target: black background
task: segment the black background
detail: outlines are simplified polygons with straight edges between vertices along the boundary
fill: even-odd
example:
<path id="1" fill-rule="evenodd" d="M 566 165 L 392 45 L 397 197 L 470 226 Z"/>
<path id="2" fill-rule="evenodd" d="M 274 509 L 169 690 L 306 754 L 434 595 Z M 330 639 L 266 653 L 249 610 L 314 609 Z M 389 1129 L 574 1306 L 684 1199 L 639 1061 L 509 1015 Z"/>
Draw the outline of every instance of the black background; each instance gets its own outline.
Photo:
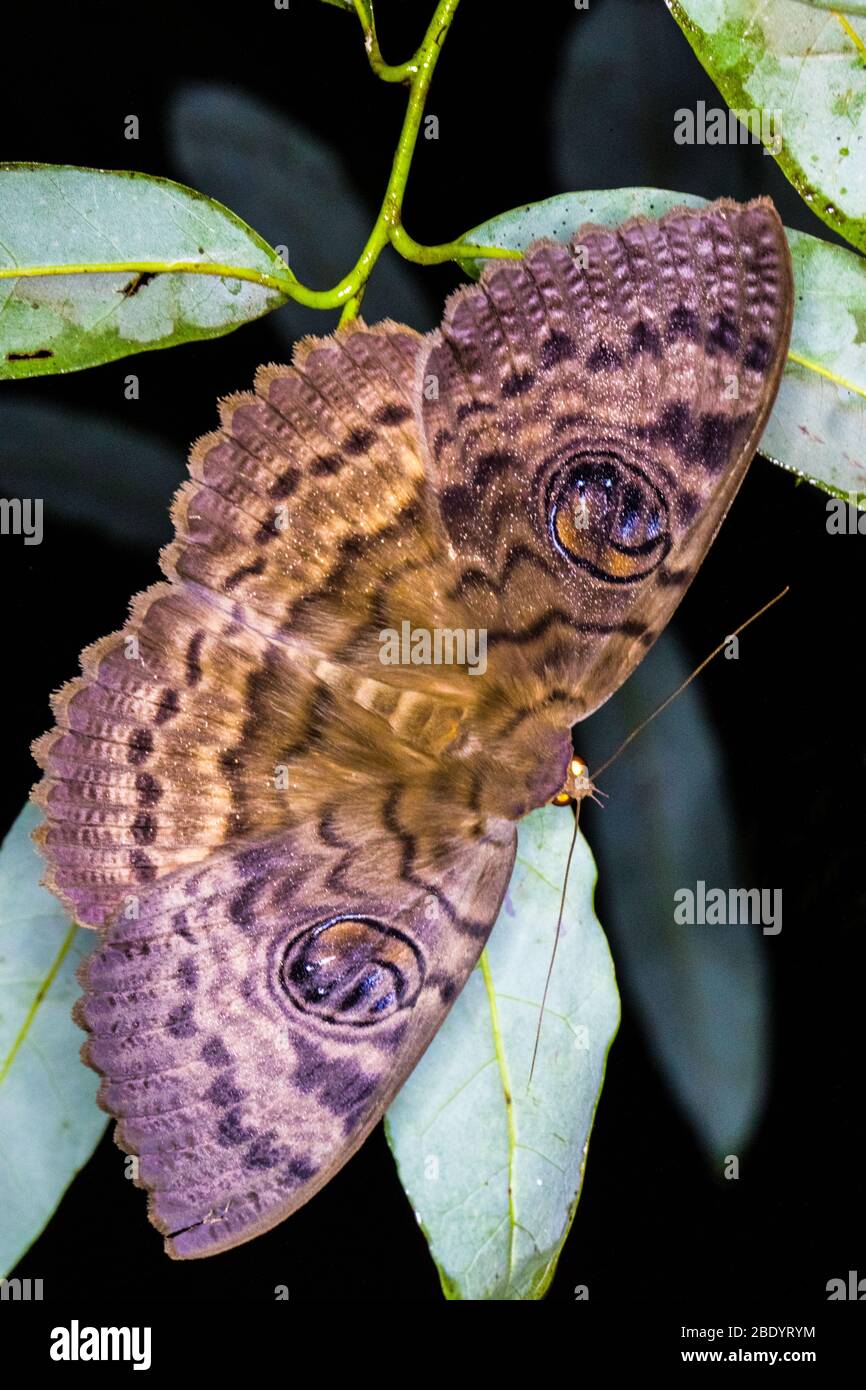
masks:
<path id="1" fill-rule="evenodd" d="M 701 681 L 728 760 L 741 838 L 753 882 L 783 886 L 786 928 L 769 949 L 775 1017 L 770 1102 L 738 1182 L 724 1182 L 709 1168 L 689 1127 L 675 1108 L 634 1018 L 624 981 L 623 1015 L 595 1125 L 582 1201 L 548 1301 L 573 1301 L 575 1284 L 590 1285 L 590 1305 L 579 1317 L 617 1320 L 627 1306 L 676 1311 L 692 1301 L 713 1322 L 724 1308 L 740 1320 L 811 1321 L 826 1308 L 826 1281 L 866 1265 L 862 1220 L 862 1000 L 864 713 L 861 678 L 863 538 L 827 536 L 824 495 L 759 459 L 674 623 L 695 661 L 785 582 L 792 593 L 766 622 L 747 662 L 715 662 Z M 685 149 L 673 146 L 673 109 L 719 98 L 664 6 L 649 0 L 593 0 L 587 14 L 564 2 L 506 7 L 464 0 L 445 46 L 428 104 L 440 121 L 439 141 L 420 141 L 405 205 L 405 225 L 422 242 L 447 240 L 496 212 L 566 190 L 552 158 L 554 130 L 566 119 L 587 188 L 643 183 L 709 195 L 771 193 L 786 223 L 831 239 L 760 149 Z M 5 66 L 0 157 L 140 170 L 182 178 L 165 143 L 165 108 L 178 85 L 191 78 L 233 82 L 308 124 L 338 149 L 362 192 L 374 206 L 385 184 L 405 97 L 370 74 L 354 18 L 313 0 L 293 0 L 288 14 L 253 0 L 233 8 L 70 6 L 35 13 Z M 292 1300 L 440 1300 L 437 1277 L 379 1129 L 322 1194 L 271 1234 L 214 1260 L 172 1264 L 145 1218 L 143 1194 L 123 1179 L 122 1158 L 108 1134 L 17 1272 L 45 1280 L 46 1295 L 70 1312 L 82 1288 L 93 1300 L 273 1300 L 275 1285 L 288 1285 Z M 156 554 L 81 527 L 53 525 L 39 548 L 3 540 L 5 746 L 1 830 L 13 822 L 35 776 L 28 743 L 50 723 L 47 694 L 76 672 L 79 648 L 123 623 L 128 596 L 157 578 Z M 285 355 L 267 318 L 222 339 L 122 361 L 82 373 L 3 385 L 5 399 L 78 405 L 159 431 L 183 453 L 188 442 L 214 424 L 216 397 L 249 384 L 258 362 Z M 607 51 L 616 80 L 575 89 L 568 112 L 552 109 L 554 81 L 576 25 L 593 35 L 592 53 Z M 379 26 L 385 56 L 398 61 L 417 43 L 433 3 L 381 3 Z M 437 298 L 459 281 L 457 269 L 413 270 Z M 125 402 L 122 378 L 133 369 L 142 379 L 141 400 Z M 123 117 L 140 116 L 140 141 L 123 139 Z M 604 923 L 604 865 L 596 905 Z"/>

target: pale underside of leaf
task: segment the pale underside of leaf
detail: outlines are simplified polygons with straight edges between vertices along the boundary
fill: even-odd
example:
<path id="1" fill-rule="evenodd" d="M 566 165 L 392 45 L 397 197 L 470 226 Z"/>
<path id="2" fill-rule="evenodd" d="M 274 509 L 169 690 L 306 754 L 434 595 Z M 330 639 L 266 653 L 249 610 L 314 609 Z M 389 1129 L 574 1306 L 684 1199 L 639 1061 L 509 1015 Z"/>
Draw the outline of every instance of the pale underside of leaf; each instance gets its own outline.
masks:
<path id="1" fill-rule="evenodd" d="M 169 180 L 121 171 L 88 170 L 65 166 L 0 165 L 0 378 L 76 370 L 133 353 L 224 334 L 284 303 L 288 272 L 283 261 L 257 234 L 221 205 Z"/>
<path id="2" fill-rule="evenodd" d="M 737 111 L 762 113 L 762 137 L 791 183 L 824 221 L 862 251 L 866 249 L 866 26 L 860 6 L 814 6 L 798 0 L 665 0 L 668 7 L 729 107 Z"/>
<path id="3" fill-rule="evenodd" d="M 480 963 L 431 1046 L 387 1114 L 386 1130 L 405 1188 L 428 1241 L 447 1297 L 462 1300 L 535 1300 L 546 1292 L 573 1218 L 583 1181 L 588 1143 L 609 1049 L 620 1017 L 611 957 L 591 904 L 596 871 L 586 843 L 578 837 L 558 951 L 531 1089 L 528 1080 L 541 999 L 552 948 L 573 818 L 560 808 L 548 807 L 532 814 L 519 828 L 518 858 L 503 908 Z"/>
<path id="4" fill-rule="evenodd" d="M 97 1077 L 80 1063 L 81 1035 L 70 1014 L 79 992 L 74 970 L 94 943 L 94 934 L 71 926 L 65 911 L 39 882 L 43 867 L 29 835 L 40 816 L 37 807 L 28 805 L 13 826 L 0 849 L 0 1214 L 0 1275 L 10 1270 L 44 1228 L 71 1180 L 91 1155 L 108 1120 L 95 1104 Z"/>

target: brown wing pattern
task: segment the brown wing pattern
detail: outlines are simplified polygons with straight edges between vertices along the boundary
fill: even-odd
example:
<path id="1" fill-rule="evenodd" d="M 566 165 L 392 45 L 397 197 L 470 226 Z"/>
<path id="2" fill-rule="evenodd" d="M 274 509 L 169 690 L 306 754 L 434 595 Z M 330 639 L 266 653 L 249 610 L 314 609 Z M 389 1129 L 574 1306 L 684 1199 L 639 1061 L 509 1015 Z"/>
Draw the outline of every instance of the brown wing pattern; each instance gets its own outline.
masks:
<path id="1" fill-rule="evenodd" d="M 208 1255 L 261 1233 L 309 1198 L 356 1149 L 424 1049 L 477 958 L 504 894 L 514 855 L 514 821 L 560 788 L 570 750 L 569 726 L 611 695 L 661 630 L 699 564 L 742 478 L 773 400 L 787 345 L 792 300 L 785 236 L 769 203 L 728 204 L 577 234 L 575 247 L 536 243 L 522 262 L 496 265 L 450 300 L 441 330 L 425 340 L 394 323 L 301 344 L 292 366 L 260 369 L 254 390 L 223 402 L 220 429 L 198 442 L 173 513 L 177 536 L 161 557 L 166 580 L 135 599 L 126 628 L 84 652 L 83 674 L 54 697 L 56 727 L 37 744 L 47 881 L 82 922 L 103 927 L 102 943 L 82 972 L 86 1059 L 102 1073 L 101 1103 L 118 1118 L 118 1142 L 139 1157 L 153 1217 L 174 1256 Z M 489 666 L 382 664 L 382 633 L 404 628 L 484 631 Z"/>
<path id="2" fill-rule="evenodd" d="M 786 356 L 793 307 L 790 259 L 783 227 L 767 199 L 742 206 L 724 200 L 700 211 L 680 209 L 657 222 L 635 219 L 615 229 L 583 226 L 569 246 L 544 241 L 531 246 L 522 261 L 489 266 L 479 285 L 460 289 L 451 299 L 424 369 L 439 382 L 438 396 L 422 406 L 442 517 L 461 570 L 458 589 L 488 630 L 492 679 L 484 684 L 494 732 L 523 710 L 534 687 L 538 703 L 558 698 L 557 717 L 569 724 L 587 715 L 614 691 L 662 630 L 699 565 L 745 473 L 769 413 Z"/>
<path id="3" fill-rule="evenodd" d="M 514 831 L 508 825 L 471 847 L 457 846 L 426 881 L 413 860 L 410 835 L 402 826 L 399 788 L 364 806 L 366 835 L 359 839 L 356 816 L 339 805 L 325 807 L 317 824 L 214 852 L 202 866 L 173 873 L 154 885 L 135 920 L 118 920 L 84 967 L 78 1020 L 90 1031 L 84 1058 L 102 1074 L 99 1103 L 118 1118 L 117 1143 L 139 1157 L 139 1183 L 150 1191 L 149 1213 L 176 1259 L 208 1255 L 250 1239 L 281 1221 L 319 1189 L 362 1142 L 429 1042 L 476 961 L 511 874 Z"/>
<path id="4" fill-rule="evenodd" d="M 339 653 L 376 604 L 378 588 L 407 555 L 410 568 L 433 573 L 438 542 L 427 524 L 424 472 L 411 401 L 419 339 L 408 330 L 385 327 L 302 344 L 294 369 L 269 367 L 259 371 L 255 390 L 223 402 L 221 430 L 204 437 L 191 451 L 191 480 L 179 492 L 172 510 L 178 536 L 161 557 L 168 580 L 136 598 L 124 630 L 96 643 L 82 655 L 83 676 L 63 688 L 52 700 L 57 725 L 34 749 L 47 775 L 35 793 L 47 816 L 39 835 L 49 858 L 49 882 L 84 924 L 100 925 L 127 894 L 138 894 L 159 876 L 204 858 L 225 841 L 314 819 L 322 796 L 372 770 L 380 781 L 399 771 L 399 746 L 408 737 L 437 744 L 450 722 L 433 701 L 376 680 L 367 686 Z M 320 759 L 310 776 L 307 755 L 313 749 Z"/>

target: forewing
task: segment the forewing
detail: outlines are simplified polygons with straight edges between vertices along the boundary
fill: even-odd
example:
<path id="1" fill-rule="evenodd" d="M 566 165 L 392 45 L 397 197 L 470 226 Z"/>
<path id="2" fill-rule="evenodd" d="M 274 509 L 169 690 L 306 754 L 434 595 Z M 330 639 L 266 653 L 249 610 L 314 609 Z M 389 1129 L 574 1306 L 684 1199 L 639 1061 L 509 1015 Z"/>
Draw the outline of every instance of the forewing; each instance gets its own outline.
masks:
<path id="1" fill-rule="evenodd" d="M 409 329 L 386 324 L 372 331 L 359 325 L 330 339 L 302 343 L 291 366 L 261 368 L 255 389 L 222 402 L 220 428 L 194 445 L 188 481 L 173 503 L 176 538 L 161 557 L 167 580 L 134 599 L 126 627 L 84 651 L 81 675 L 52 698 L 56 727 L 33 748 L 45 775 L 35 794 L 46 815 L 38 836 L 48 862 L 47 882 L 83 924 L 98 925 L 156 879 L 204 859 L 225 843 L 316 818 L 324 785 L 391 776 L 407 742 L 431 759 L 455 727 L 455 705 L 411 691 L 418 674 L 380 666 L 375 636 L 383 593 L 405 578 L 418 612 L 441 585 L 435 569 L 442 550 L 440 531 L 429 524 L 423 460 L 415 413 L 415 383 L 421 339 Z M 361 675 L 354 637 L 364 632 L 371 678 Z"/>
<path id="2" fill-rule="evenodd" d="M 773 402 L 788 346 L 793 299 L 789 251 L 781 223 L 767 199 L 742 206 L 724 200 L 702 210 L 677 210 L 656 223 L 637 218 L 617 228 L 582 227 L 570 247 L 545 240 L 532 245 L 521 262 L 490 262 L 478 284 L 455 293 L 423 368 L 437 389 L 424 394 L 424 425 L 442 516 L 460 572 L 457 590 L 487 630 L 492 674 L 489 696 L 511 719 L 534 686 L 539 704 L 557 693 L 563 722 L 586 716 L 615 690 L 661 631 L 695 573 L 744 475 Z"/>

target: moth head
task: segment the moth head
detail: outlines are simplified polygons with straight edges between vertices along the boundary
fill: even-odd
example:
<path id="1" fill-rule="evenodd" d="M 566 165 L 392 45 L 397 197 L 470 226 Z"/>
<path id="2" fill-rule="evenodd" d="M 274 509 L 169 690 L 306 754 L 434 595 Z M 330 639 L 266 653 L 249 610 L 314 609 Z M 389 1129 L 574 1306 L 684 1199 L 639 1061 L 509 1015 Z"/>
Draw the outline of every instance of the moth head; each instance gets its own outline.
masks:
<path id="1" fill-rule="evenodd" d="M 589 775 L 589 769 L 587 763 L 578 756 L 574 756 L 569 762 L 563 786 L 552 799 L 555 805 L 565 805 L 573 801 L 580 801 L 586 797 L 595 797 L 596 789 Z"/>

